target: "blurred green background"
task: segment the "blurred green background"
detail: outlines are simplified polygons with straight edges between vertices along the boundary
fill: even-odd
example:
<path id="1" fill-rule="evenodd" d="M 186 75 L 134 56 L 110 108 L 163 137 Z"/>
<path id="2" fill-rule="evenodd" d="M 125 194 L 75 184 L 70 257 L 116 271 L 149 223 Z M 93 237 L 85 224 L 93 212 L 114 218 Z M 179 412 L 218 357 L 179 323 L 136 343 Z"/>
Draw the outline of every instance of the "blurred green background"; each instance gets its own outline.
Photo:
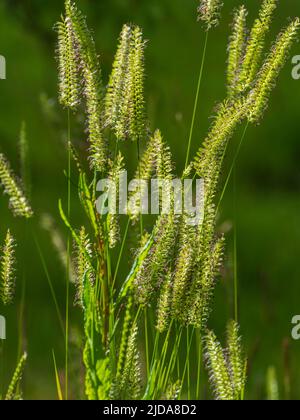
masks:
<path id="1" fill-rule="evenodd" d="M 54 348 L 59 367 L 63 368 L 64 344 L 47 280 L 37 250 L 34 236 L 41 247 L 62 311 L 64 307 L 64 270 L 50 242 L 49 235 L 40 228 L 39 217 L 46 212 L 54 217 L 59 229 L 66 233 L 58 215 L 58 198 L 66 198 L 66 180 L 63 172 L 66 167 L 66 152 L 64 144 L 65 113 L 56 114 L 57 82 L 54 25 L 63 11 L 63 0 L 0 0 L 0 54 L 5 56 L 7 61 L 7 81 L 0 81 L 0 150 L 6 153 L 18 170 L 18 138 L 22 120 L 26 121 L 30 151 L 30 162 L 32 174 L 32 199 L 37 218 L 29 226 L 14 219 L 7 210 L 7 198 L 0 198 L 1 214 L 0 233 L 2 241 L 8 225 L 18 239 L 18 287 L 16 304 L 8 310 L 0 309 L 0 313 L 7 316 L 8 338 L 4 344 L 0 380 L 2 389 L 12 372 L 17 359 L 19 336 L 28 350 L 29 358 L 24 387 L 26 399 L 56 398 L 52 353 Z M 300 398 L 300 342 L 290 340 L 291 318 L 300 312 L 300 223 L 300 159 L 299 116 L 300 82 L 291 78 L 292 65 L 290 60 L 282 73 L 268 110 L 261 124 L 249 129 L 239 157 L 235 176 L 236 194 L 232 182 L 227 191 L 219 221 L 227 227 L 236 224 L 238 247 L 238 269 L 241 330 L 250 359 L 249 381 L 247 398 L 265 398 L 265 378 L 268 367 L 273 364 L 278 372 L 281 396 Z M 142 26 L 149 42 L 146 50 L 148 111 L 151 129 L 160 128 L 173 153 L 179 174 L 183 168 L 196 86 L 205 34 L 196 19 L 197 0 L 78 0 L 79 5 L 88 17 L 88 22 L 94 30 L 102 65 L 104 80 L 108 79 L 119 33 L 124 22 L 133 22 Z M 226 91 L 226 51 L 233 8 L 242 3 L 242 0 L 226 0 L 220 26 L 211 32 L 193 144 L 193 153 L 197 150 L 208 129 L 215 105 L 224 98 Z M 217 285 L 215 303 L 210 324 L 222 338 L 227 319 L 233 316 L 232 289 L 232 229 L 227 233 L 227 260 L 223 278 Z M 269 44 L 289 18 L 300 14 L 299 0 L 281 0 L 268 41 Z M 245 5 L 249 8 L 249 23 L 255 16 L 261 1 L 252 0 Z M 80 222 L 81 215 L 75 191 L 73 201 L 74 220 Z M 229 164 L 240 137 L 237 131 L 228 156 Z M 75 308 L 71 315 L 75 325 L 80 325 L 80 315 Z M 293 49 L 292 55 L 300 54 L 300 44 Z M 74 362 L 79 357 L 74 346 Z M 124 265 L 124 276 L 129 267 Z M 289 382 L 292 390 L 288 396 Z"/>

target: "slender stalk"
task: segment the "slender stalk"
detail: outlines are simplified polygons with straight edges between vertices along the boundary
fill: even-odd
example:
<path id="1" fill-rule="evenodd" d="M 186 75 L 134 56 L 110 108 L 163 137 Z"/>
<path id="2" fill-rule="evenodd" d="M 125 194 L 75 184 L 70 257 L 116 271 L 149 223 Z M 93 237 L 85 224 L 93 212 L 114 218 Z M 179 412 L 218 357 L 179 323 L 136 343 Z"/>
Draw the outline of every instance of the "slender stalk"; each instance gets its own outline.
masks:
<path id="1" fill-rule="evenodd" d="M 186 155 L 185 170 L 188 166 L 188 162 L 189 162 L 191 146 L 195 122 L 197 111 L 200 91 L 203 74 L 204 67 L 205 63 L 207 49 L 208 39 L 208 31 L 206 31 L 204 46 L 199 75 L 194 106 L 192 119 L 189 136 L 187 151 Z"/>
<path id="2" fill-rule="evenodd" d="M 126 241 L 128 234 L 130 223 L 130 219 L 128 218 L 127 224 L 125 230 L 122 242 L 121 247 L 118 258 L 116 267 L 112 286 L 112 287 L 114 291 L 116 281 L 118 274 L 121 261 L 125 247 Z"/>
<path id="3" fill-rule="evenodd" d="M 149 377 L 150 370 L 149 369 L 149 348 L 148 329 L 148 325 L 147 310 L 145 307 L 144 314 L 144 319 L 145 337 L 145 341 L 146 361 L 147 377 Z M 140 138 L 138 138 L 137 143 L 137 154 L 138 164 L 139 178 L 139 182 L 141 182 L 140 158 Z M 141 211 L 140 218 L 140 237 L 142 241 L 142 239 L 144 227 L 143 226 L 143 216 Z M 141 198 L 141 203 L 142 201 L 142 196 Z"/>
<path id="4" fill-rule="evenodd" d="M 70 233 L 68 230 L 67 249 L 67 253 L 66 276 L 66 309 L 65 346 L 65 399 L 68 400 L 68 372 L 69 350 L 69 315 L 70 281 L 70 252 L 71 242 Z M 71 207 L 71 151 L 70 147 L 71 139 L 71 131 L 70 112 L 69 108 L 67 112 L 68 126 L 68 134 L 67 138 L 68 144 L 67 143 L 68 151 L 68 181 L 67 202 L 68 200 L 67 209 L 68 218 L 70 221 Z"/>
<path id="5" fill-rule="evenodd" d="M 18 346 L 17 363 L 21 358 L 23 351 L 23 331 L 24 315 L 25 309 L 26 287 L 26 267 L 23 272 L 22 286 L 22 290 L 21 297 L 19 313 L 18 328 Z M 29 234 L 31 225 L 29 220 L 26 221 L 25 230 L 25 234 L 26 244 L 29 240 Z M 26 166 L 24 162 L 24 167 Z M 28 184 L 27 187 L 29 187 Z"/>
<path id="6" fill-rule="evenodd" d="M 140 139 L 138 139 L 137 142 L 137 154 L 138 164 L 139 178 L 139 182 L 141 182 L 140 158 Z M 140 216 L 140 235 L 142 239 L 143 231 L 143 216 L 141 211 Z M 142 201 L 142 197 L 140 197 L 141 203 Z"/>
<path id="7" fill-rule="evenodd" d="M 5 372 L 5 347 L 4 340 L 0 340 L 0 381 L 1 379 L 0 386 L 0 390 L 2 396 L 4 394 L 4 390 Z"/>
<path id="8" fill-rule="evenodd" d="M 165 364 L 167 354 L 169 345 L 169 340 L 172 329 L 173 324 L 173 320 L 172 320 L 169 325 L 169 326 L 165 339 L 160 357 L 158 367 L 159 365 L 159 369 L 157 370 L 158 374 L 158 378 L 155 378 L 155 382 L 157 382 L 157 388 L 156 390 L 158 395 L 161 388 L 162 380 L 164 378 Z"/>
<path id="9" fill-rule="evenodd" d="M 62 315 L 59 308 L 58 302 L 54 288 L 49 272 L 45 259 L 38 241 L 35 235 L 34 234 L 34 239 L 37 249 L 41 262 L 45 275 L 47 279 L 51 294 L 57 314 L 58 319 L 62 332 L 64 339 L 65 337 L 65 326 L 64 324 Z"/>
<path id="10" fill-rule="evenodd" d="M 187 373 L 188 362 L 190 355 L 190 351 L 193 338 L 195 330 L 195 328 L 193 327 L 189 344 L 187 357 L 186 358 L 183 374 L 182 378 L 182 382 L 181 383 L 183 384 L 185 379 L 186 371 Z M 179 396 L 179 400 L 181 398 L 182 390 L 182 388 Z"/>
<path id="11" fill-rule="evenodd" d="M 179 348 L 181 338 L 182 330 L 182 326 L 179 330 L 178 326 L 176 326 L 176 334 L 178 337 L 179 333 L 180 330 L 180 341 L 179 339 L 178 344 L 177 353 Z M 179 379 L 180 375 L 180 359 L 181 358 L 177 357 L 177 361 L 176 365 L 177 369 L 177 376 Z"/>
<path id="12" fill-rule="evenodd" d="M 159 342 L 160 334 L 157 329 L 155 338 L 153 351 L 152 355 L 151 364 L 151 370 L 152 370 L 156 359 L 157 351 L 159 346 Z"/>
<path id="13" fill-rule="evenodd" d="M 238 322 L 238 285 L 237 262 L 237 241 L 236 222 L 235 224 L 234 230 L 233 247 L 233 255 L 234 277 L 234 317 L 236 322 Z M 217 210 L 218 211 L 220 205 L 223 199 L 233 172 L 235 174 L 236 163 L 243 143 L 249 126 L 249 120 L 245 126 L 231 165 L 230 169 L 228 174 L 218 203 Z M 234 179 L 234 196 L 236 193 L 236 179 Z M 225 151 L 224 154 L 225 156 Z"/>
<path id="14" fill-rule="evenodd" d="M 110 350 L 112 370 L 114 374 L 116 371 L 116 354 L 115 335 L 113 335 L 113 331 L 115 322 L 113 299 L 114 290 L 113 289 L 113 284 L 114 284 L 112 276 L 111 260 L 111 256 L 109 247 L 108 232 L 108 226 L 106 226 L 106 251 L 107 269 L 107 273 L 109 288 L 109 307 L 110 305 L 109 314 L 109 336 L 112 337 L 110 341 Z"/>
<path id="15" fill-rule="evenodd" d="M 142 307 L 143 306 L 139 305 L 136 315 L 134 319 L 133 325 L 136 325 L 138 321 L 142 308 Z"/>
<path id="16" fill-rule="evenodd" d="M 191 345 L 191 341 L 189 333 L 189 327 L 187 326 L 186 342 L 187 356 L 187 378 L 188 396 L 188 400 L 192 399 L 191 398 L 190 381 L 190 354 L 189 350 Z"/>
<path id="17" fill-rule="evenodd" d="M 196 399 L 200 400 L 200 382 L 201 372 L 202 354 L 202 345 L 201 336 L 201 332 L 199 329 L 197 332 L 198 350 L 198 361 L 197 378 L 196 395 Z"/>
<path id="18" fill-rule="evenodd" d="M 170 376 L 174 370 L 176 361 L 177 361 L 177 375 L 178 379 L 180 377 L 179 360 L 179 354 L 178 354 L 180 346 L 183 330 L 182 326 L 180 326 L 180 329 L 176 328 L 176 340 L 175 345 L 173 348 L 168 368 L 165 377 L 163 385 L 163 389 L 166 389 Z"/>

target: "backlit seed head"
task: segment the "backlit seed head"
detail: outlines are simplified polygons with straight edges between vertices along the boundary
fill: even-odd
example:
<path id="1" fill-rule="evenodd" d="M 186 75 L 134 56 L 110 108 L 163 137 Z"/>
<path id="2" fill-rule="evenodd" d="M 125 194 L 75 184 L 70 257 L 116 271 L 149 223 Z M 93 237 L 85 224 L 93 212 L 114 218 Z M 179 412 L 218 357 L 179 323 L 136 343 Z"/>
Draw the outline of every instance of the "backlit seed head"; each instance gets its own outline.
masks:
<path id="1" fill-rule="evenodd" d="M 9 204 L 12 211 L 15 216 L 29 218 L 33 217 L 33 212 L 21 185 L 21 182 L 17 178 L 13 172 L 11 168 L 10 164 L 4 155 L 0 152 L 0 182 L 4 188 L 4 192 L 9 196 Z"/>
<path id="2" fill-rule="evenodd" d="M 240 69 L 242 63 L 244 52 L 246 40 L 246 24 L 247 10 L 243 5 L 235 11 L 233 23 L 232 28 L 232 34 L 229 41 L 228 52 L 227 80 L 228 82 L 228 93 L 229 97 L 233 97 L 237 92 L 237 85 Z"/>
<path id="3" fill-rule="evenodd" d="M 134 140 L 143 139 L 146 133 L 145 112 L 144 87 L 145 70 L 144 69 L 144 51 L 146 43 L 143 37 L 142 31 L 138 26 L 130 25 L 124 25 L 120 37 L 119 44 L 115 58 L 106 96 L 106 108 L 105 112 L 106 118 L 106 123 L 112 127 L 118 139 L 123 140 L 127 139 Z"/>
<path id="4" fill-rule="evenodd" d="M 255 21 L 250 33 L 248 41 L 245 50 L 245 52 L 241 66 L 237 84 L 236 85 L 238 91 L 243 92 L 247 90 L 251 86 L 254 81 L 262 59 L 266 36 L 270 29 L 270 25 L 273 14 L 277 6 L 277 0 L 264 0 L 260 9 L 259 16 Z"/>
<path id="5" fill-rule="evenodd" d="M 262 116 L 268 104 L 270 94 L 275 85 L 278 76 L 287 59 L 288 55 L 298 33 L 299 33 L 300 23 L 299 19 L 297 17 L 278 37 L 259 73 L 255 84 L 249 95 L 248 100 L 249 105 L 248 110 L 248 117 L 251 122 L 258 122 Z"/>
<path id="6" fill-rule="evenodd" d="M 220 0 L 200 0 L 200 3 L 198 9 L 198 20 L 203 21 L 206 29 L 207 31 L 214 27 L 218 25 L 220 16 L 220 11 L 223 5 L 222 1 Z"/>

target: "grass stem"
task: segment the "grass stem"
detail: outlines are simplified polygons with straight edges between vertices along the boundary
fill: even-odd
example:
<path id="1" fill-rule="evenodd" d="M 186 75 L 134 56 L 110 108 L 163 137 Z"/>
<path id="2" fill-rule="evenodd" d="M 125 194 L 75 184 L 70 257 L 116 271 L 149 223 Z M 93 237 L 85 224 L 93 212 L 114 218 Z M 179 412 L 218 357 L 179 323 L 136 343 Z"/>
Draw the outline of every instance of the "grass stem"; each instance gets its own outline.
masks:
<path id="1" fill-rule="evenodd" d="M 193 134 L 195 123 L 196 116 L 198 107 L 199 97 L 204 68 L 206 56 L 208 40 L 208 32 L 207 30 L 205 37 L 205 39 L 201 64 L 198 81 L 197 86 L 196 95 L 194 105 L 192 120 L 190 130 L 188 144 L 186 156 L 185 166 L 185 170 L 188 166 L 188 164 L 190 156 L 191 147 Z"/>

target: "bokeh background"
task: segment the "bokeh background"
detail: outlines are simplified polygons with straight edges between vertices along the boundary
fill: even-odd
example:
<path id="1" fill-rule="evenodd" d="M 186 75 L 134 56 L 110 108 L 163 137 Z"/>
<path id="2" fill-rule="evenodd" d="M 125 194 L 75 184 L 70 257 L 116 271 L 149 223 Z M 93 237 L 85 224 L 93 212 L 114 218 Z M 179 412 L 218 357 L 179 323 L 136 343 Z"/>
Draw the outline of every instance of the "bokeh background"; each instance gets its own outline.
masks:
<path id="1" fill-rule="evenodd" d="M 278 375 L 281 398 L 300 398 L 300 342 L 291 340 L 291 318 L 300 312 L 300 162 L 300 125 L 299 114 L 300 82 L 291 78 L 292 65 L 290 60 L 282 73 L 265 117 L 259 126 L 249 128 L 236 167 L 235 182 L 231 182 L 225 196 L 219 223 L 227 228 L 227 255 L 224 275 L 217 285 L 215 303 L 210 324 L 222 338 L 227 319 L 233 316 L 232 245 L 232 226 L 236 226 L 239 291 L 239 312 L 242 334 L 250 359 L 249 380 L 247 398 L 266 398 L 265 381 L 268 366 L 275 366 Z M 24 397 L 30 399 L 56 398 L 52 351 L 56 354 L 59 368 L 63 369 L 64 355 L 64 344 L 49 287 L 36 244 L 40 247 L 62 311 L 64 307 L 65 283 L 64 270 L 51 243 L 49 234 L 40 227 L 40 217 L 44 212 L 53 216 L 58 230 L 67 235 L 58 215 L 58 198 L 66 198 L 66 150 L 64 145 L 65 113 L 57 108 L 57 79 L 55 55 L 55 34 L 53 27 L 63 11 L 63 0 L 0 0 L 0 54 L 5 56 L 7 61 L 7 81 L 0 81 L 0 150 L 7 154 L 17 171 L 19 164 L 18 139 L 22 121 L 26 121 L 29 145 L 32 183 L 32 201 L 37 217 L 29 224 L 15 220 L 7 209 L 7 198 L 0 197 L 0 236 L 2 241 L 8 225 L 18 239 L 18 283 L 16 304 L 8 310 L 0 307 L 0 313 L 7 316 L 8 337 L 2 349 L 0 378 L 1 390 L 11 374 L 16 363 L 20 344 L 28 349 L 29 360 L 25 378 Z M 183 168 L 196 86 L 205 34 L 196 19 L 197 0 L 78 0 L 78 4 L 87 15 L 90 26 L 94 28 L 97 47 L 100 53 L 104 79 L 108 79 L 119 33 L 124 22 L 133 22 L 142 26 L 148 42 L 146 53 L 147 76 L 146 85 L 150 129 L 160 128 L 173 153 L 179 174 Z M 194 154 L 208 130 L 214 107 L 226 94 L 226 51 L 233 8 L 240 4 L 242 0 L 226 0 L 220 26 L 211 32 L 193 143 Z M 288 19 L 300 13 L 299 0 L 281 0 L 268 39 L 268 46 Z M 72 208 L 74 221 L 80 223 L 81 214 L 74 188 Z M 249 23 L 253 20 L 261 1 L 251 0 L 246 5 L 249 9 Z M 80 315 L 75 308 L 71 314 L 75 336 L 80 324 Z M 241 133 L 237 132 L 229 151 L 227 168 L 237 146 Z M 74 344 L 74 370 L 79 356 Z M 300 44 L 293 48 L 292 55 L 300 54 Z M 124 262 L 123 270 L 126 275 L 128 267 Z"/>

